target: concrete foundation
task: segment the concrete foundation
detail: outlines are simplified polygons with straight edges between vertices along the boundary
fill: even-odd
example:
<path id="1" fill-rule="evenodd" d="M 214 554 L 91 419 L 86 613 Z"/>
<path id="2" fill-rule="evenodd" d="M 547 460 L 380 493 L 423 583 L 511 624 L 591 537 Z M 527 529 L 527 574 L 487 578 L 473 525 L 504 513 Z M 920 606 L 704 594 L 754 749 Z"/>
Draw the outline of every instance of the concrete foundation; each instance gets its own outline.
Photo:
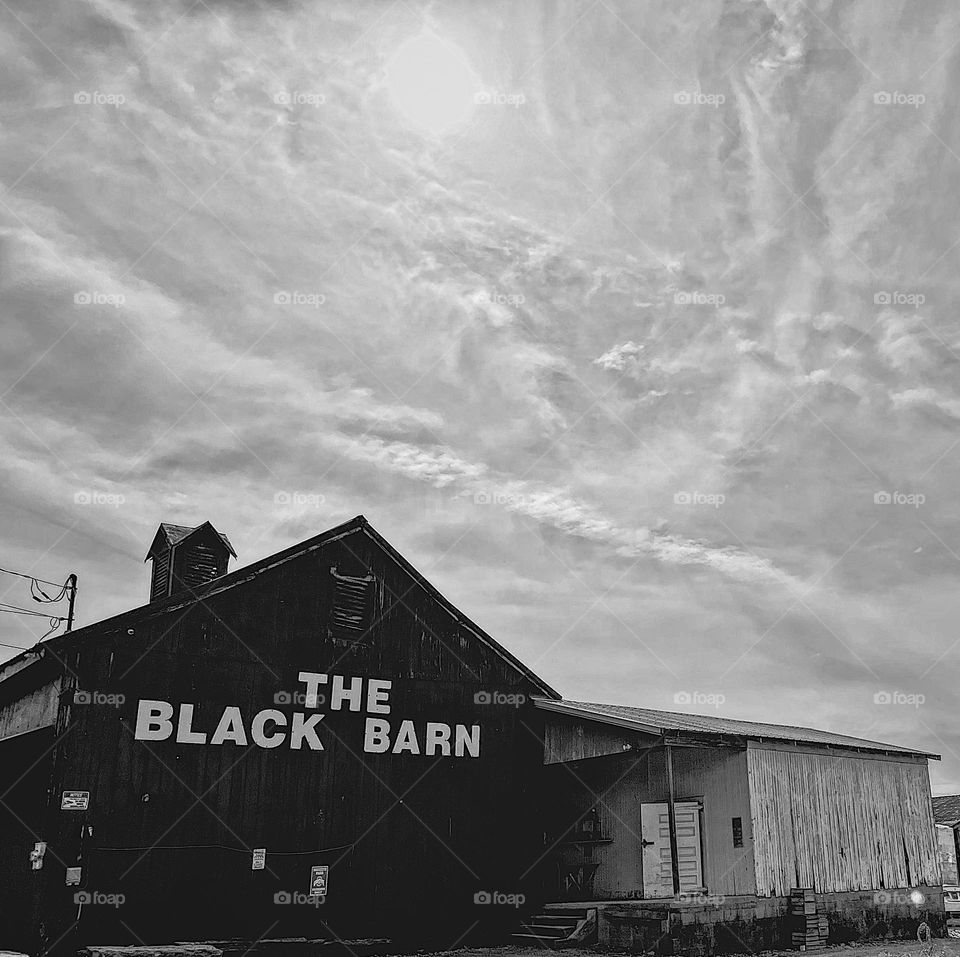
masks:
<path id="1" fill-rule="evenodd" d="M 598 947 L 609 950 L 667 955 L 681 954 L 687 957 L 712 957 L 719 954 L 752 953 L 775 949 L 792 949 L 788 897 L 682 895 L 679 899 L 623 901 L 599 901 L 546 905 L 545 910 L 569 906 L 589 907 L 597 909 Z M 873 939 L 914 938 L 921 923 L 928 923 L 932 937 L 944 937 L 947 930 L 941 888 L 925 886 L 907 889 L 818 894 L 828 919 L 830 944 Z"/>

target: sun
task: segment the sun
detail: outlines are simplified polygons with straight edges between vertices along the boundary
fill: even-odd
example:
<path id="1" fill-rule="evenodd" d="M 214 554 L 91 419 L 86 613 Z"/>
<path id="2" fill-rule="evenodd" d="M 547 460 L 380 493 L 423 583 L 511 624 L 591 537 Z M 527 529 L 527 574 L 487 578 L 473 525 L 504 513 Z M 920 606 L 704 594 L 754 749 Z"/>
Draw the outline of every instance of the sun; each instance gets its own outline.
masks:
<path id="1" fill-rule="evenodd" d="M 410 123 L 431 134 L 440 135 L 451 131 L 462 125 L 472 114 L 480 82 L 462 49 L 432 33 L 426 33 L 403 42 L 388 59 L 386 66 L 386 87 L 395 107 Z"/>

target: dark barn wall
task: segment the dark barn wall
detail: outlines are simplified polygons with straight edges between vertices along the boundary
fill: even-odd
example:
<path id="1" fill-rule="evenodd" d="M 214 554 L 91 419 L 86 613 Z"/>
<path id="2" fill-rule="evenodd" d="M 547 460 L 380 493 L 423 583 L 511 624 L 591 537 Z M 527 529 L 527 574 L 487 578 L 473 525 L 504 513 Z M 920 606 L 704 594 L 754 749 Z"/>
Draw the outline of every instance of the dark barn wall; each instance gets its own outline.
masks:
<path id="1" fill-rule="evenodd" d="M 124 897 L 122 905 L 85 905 L 75 939 L 78 943 L 156 941 L 224 937 L 435 934 L 446 944 L 478 922 L 481 928 L 514 917 L 512 907 L 475 905 L 474 893 L 523 893 L 526 870 L 542 849 L 532 789 L 542 761 L 542 726 L 533 707 L 475 703 L 477 691 L 538 695 L 542 690 L 447 612 L 362 530 L 283 563 L 195 604 L 155 615 L 77 644 L 66 658 L 80 688 L 103 697 L 105 703 L 63 705 L 54 788 L 91 790 L 89 811 L 52 811 L 46 831 L 65 859 L 83 857 L 83 890 Z M 247 722 L 258 710 L 307 711 L 276 696 L 303 691 L 299 671 L 392 679 L 389 719 L 394 735 L 401 719 L 412 719 L 420 736 L 427 721 L 481 725 L 480 758 L 363 753 L 365 712 L 329 711 L 318 727 L 324 751 L 135 740 L 134 729 L 138 699 L 196 703 L 194 729 L 211 733 L 225 706 L 239 705 Z M 375 575 L 369 633 L 358 642 L 336 637 L 329 629 L 334 592 L 333 566 L 340 575 Z M 75 918 L 74 888 L 64 888 L 62 867 L 44 871 L 49 938 Z M 311 865 L 330 865 L 329 896 L 322 906 L 274 902 L 278 892 L 306 894 Z M 267 847 L 267 870 L 252 873 L 248 848 Z"/>
<path id="2" fill-rule="evenodd" d="M 0 834 L 0 949 L 18 949 L 24 952 L 34 952 L 37 944 L 35 925 L 38 919 L 39 889 L 42 872 L 32 870 L 29 854 L 43 832 L 43 819 L 52 761 L 50 751 L 53 740 L 53 729 L 45 728 L 0 741 Z"/>

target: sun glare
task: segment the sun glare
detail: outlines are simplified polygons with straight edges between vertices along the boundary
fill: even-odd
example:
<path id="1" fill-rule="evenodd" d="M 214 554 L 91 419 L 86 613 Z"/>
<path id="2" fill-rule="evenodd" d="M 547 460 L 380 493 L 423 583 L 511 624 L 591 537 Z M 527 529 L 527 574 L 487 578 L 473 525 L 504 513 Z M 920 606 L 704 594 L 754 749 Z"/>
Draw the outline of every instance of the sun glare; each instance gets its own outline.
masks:
<path id="1" fill-rule="evenodd" d="M 480 82 L 462 50 L 431 32 L 402 42 L 389 59 L 386 66 L 386 84 L 390 97 L 398 111 L 412 124 L 432 134 L 438 135 L 455 129 L 466 121 L 474 109 L 475 97 L 480 89 Z"/>

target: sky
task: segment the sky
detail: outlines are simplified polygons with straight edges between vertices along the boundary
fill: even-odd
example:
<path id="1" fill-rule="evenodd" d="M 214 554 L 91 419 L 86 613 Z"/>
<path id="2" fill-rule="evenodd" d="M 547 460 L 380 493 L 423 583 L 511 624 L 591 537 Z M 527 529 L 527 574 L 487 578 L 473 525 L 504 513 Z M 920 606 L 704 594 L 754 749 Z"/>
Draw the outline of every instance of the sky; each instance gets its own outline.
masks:
<path id="1" fill-rule="evenodd" d="M 207 519 L 232 539 L 241 567 L 362 513 L 453 602 L 567 697 L 815 727 L 943 754 L 930 768 L 934 793 L 960 792 L 960 737 L 957 732 L 960 411 L 957 199 L 960 182 L 960 6 L 944 0 L 547 0 L 320 2 L 5 0 L 0 6 L 0 316 L 0 566 L 57 581 L 78 574 L 78 626 L 145 603 L 149 590 L 145 553 L 160 520 L 193 526 Z M 27 648 L 47 630 L 45 620 L 4 614 L 0 642 Z M 34 608 L 25 580 L 0 574 L 0 602 Z"/>

